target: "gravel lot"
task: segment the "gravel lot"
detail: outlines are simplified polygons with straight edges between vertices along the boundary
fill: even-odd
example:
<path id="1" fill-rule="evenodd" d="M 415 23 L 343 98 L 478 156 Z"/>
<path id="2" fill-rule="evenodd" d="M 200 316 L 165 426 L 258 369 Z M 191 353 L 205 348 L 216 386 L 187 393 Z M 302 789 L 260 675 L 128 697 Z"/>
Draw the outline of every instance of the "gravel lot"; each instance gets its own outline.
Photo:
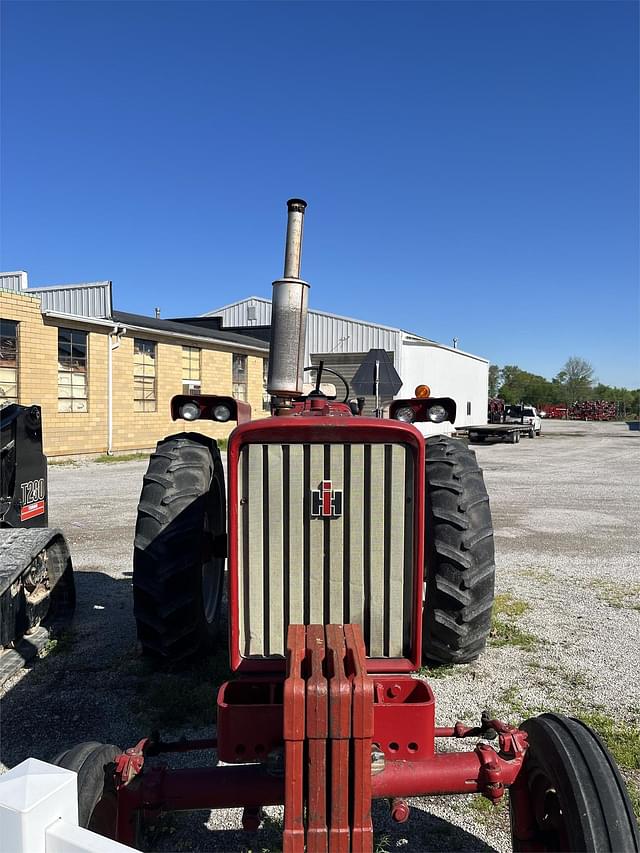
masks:
<path id="1" fill-rule="evenodd" d="M 514 445 L 488 444 L 476 447 L 491 499 L 496 539 L 498 609 L 495 635 L 478 663 L 433 673 L 439 725 L 460 719 L 475 723 L 484 707 L 514 722 L 545 709 L 614 718 L 636 728 L 640 720 L 640 579 L 639 575 L 640 435 L 619 424 L 543 422 L 543 437 Z M 47 656 L 15 675 L 2 689 L 1 758 L 5 769 L 30 756 L 47 759 L 74 742 L 94 739 L 129 747 L 158 722 L 165 736 L 211 736 L 214 683 L 224 672 L 224 661 L 216 660 L 194 673 L 154 675 L 136 651 L 131 599 L 131 555 L 136 506 L 146 461 L 107 463 L 84 462 L 50 466 L 51 524 L 65 529 L 76 569 L 78 608 L 72 629 L 52 644 Z M 376 804 L 375 819 L 379 849 L 509 851 L 508 810 L 479 808 L 473 798 L 416 800 L 409 823 L 397 827 L 389 821 L 384 804 Z M 149 850 L 277 850 L 277 837 L 271 826 L 254 836 L 240 831 L 240 811 L 209 814 L 200 812 L 164 818 L 146 842 Z M 626 775 L 640 784 L 638 769 Z"/>

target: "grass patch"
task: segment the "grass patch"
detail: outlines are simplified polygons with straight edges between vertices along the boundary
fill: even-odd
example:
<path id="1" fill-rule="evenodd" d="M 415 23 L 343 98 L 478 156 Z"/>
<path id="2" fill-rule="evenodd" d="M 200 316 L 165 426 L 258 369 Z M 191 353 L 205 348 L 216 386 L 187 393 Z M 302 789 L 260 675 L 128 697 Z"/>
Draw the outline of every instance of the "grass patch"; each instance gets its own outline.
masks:
<path id="1" fill-rule="evenodd" d="M 75 460 L 69 459 L 58 459 L 60 460 L 52 459 L 48 459 L 47 464 L 54 467 L 76 467 L 77 464 Z"/>
<path id="2" fill-rule="evenodd" d="M 108 464 L 144 460 L 148 460 L 150 456 L 151 451 L 147 452 L 136 452 L 125 454 L 119 454 L 111 455 L 105 454 L 95 457 L 92 461 L 103 464 Z M 226 450 L 228 443 L 227 437 L 222 439 L 217 439 L 217 445 L 220 450 Z M 49 463 L 52 464 L 75 464 L 71 461 L 62 461 L 59 463 Z"/>
<path id="3" fill-rule="evenodd" d="M 418 674 L 420 677 L 433 679 L 444 678 L 457 673 L 465 672 L 468 668 L 457 664 L 445 664 L 439 665 L 435 664 L 432 666 L 424 666 L 419 669 Z"/>
<path id="4" fill-rule="evenodd" d="M 136 453 L 117 455 L 109 455 L 105 454 L 94 458 L 94 462 L 107 464 L 125 462 L 148 459 L 150 454 L 145 452 L 136 452 Z"/>
<path id="5" fill-rule="evenodd" d="M 581 708 L 574 715 L 595 730 L 601 736 L 619 767 L 626 783 L 632 807 L 637 819 L 640 820 L 640 719 L 635 719 L 631 724 L 610 716 L 601 708 L 589 710 Z"/>
<path id="6" fill-rule="evenodd" d="M 626 723 L 608 715 L 601 709 L 588 711 L 581 709 L 576 715 L 579 719 L 591 727 L 601 736 L 620 767 L 627 770 L 640 770 L 640 728 L 637 720 L 635 725 Z"/>
<path id="7" fill-rule="evenodd" d="M 121 667 L 130 675 L 140 676 L 135 693 L 130 702 L 131 711 L 141 720 L 142 726 L 149 729 L 178 728 L 189 726 L 206 726 L 214 724 L 216 711 L 216 693 L 219 686 L 230 675 L 226 649 L 221 649 L 217 656 L 192 662 L 179 669 L 175 668 L 158 669 L 146 658 L 130 660 Z"/>
<path id="8" fill-rule="evenodd" d="M 514 598 L 508 593 L 504 593 L 496 596 L 494 601 L 493 616 L 502 616 L 510 618 L 516 618 L 522 615 L 531 608 L 527 602 Z"/>
<path id="9" fill-rule="evenodd" d="M 539 638 L 532 634 L 521 629 L 513 621 L 530 609 L 529 603 L 516 599 L 508 593 L 503 593 L 495 597 L 490 634 L 490 643 L 494 646 L 499 647 L 509 645 L 517 647 L 527 651 L 536 647 L 540 642 Z"/>
<path id="10" fill-rule="evenodd" d="M 505 691 L 499 698 L 499 705 L 507 708 L 512 717 L 516 717 L 518 723 L 531 717 L 551 710 L 551 708 L 537 705 L 530 705 L 523 701 L 518 689 L 515 685 Z"/>
<path id="11" fill-rule="evenodd" d="M 387 853 L 391 848 L 391 836 L 385 833 L 378 836 L 374 838 L 374 853 Z"/>
<path id="12" fill-rule="evenodd" d="M 499 706 L 508 708 L 508 715 L 514 717 L 517 724 L 525 720 L 546 712 L 557 713 L 565 713 L 585 723 L 598 733 L 606 745 L 621 771 L 626 784 L 633 809 L 637 818 L 640 819 L 640 711 L 637 707 L 630 710 L 637 717 L 630 723 L 608 715 L 602 707 L 589 708 L 577 703 L 567 712 L 560 711 L 555 705 L 542 706 L 530 705 L 523 701 L 519 693 L 518 688 L 514 686 L 505 691 L 498 700 Z M 477 796 L 470 805 L 481 813 L 492 808 L 490 803 L 483 798 Z"/>
<path id="13" fill-rule="evenodd" d="M 623 586 L 613 581 L 601 579 L 595 579 L 587 585 L 594 590 L 599 599 L 611 607 L 617 609 L 627 609 L 640 611 L 640 585 L 634 584 Z"/>
<path id="14" fill-rule="evenodd" d="M 76 638 L 74 630 L 66 629 L 56 635 L 50 636 L 43 648 L 42 655 L 47 656 L 57 654 L 64 654 L 70 652 Z"/>
<path id="15" fill-rule="evenodd" d="M 161 840 L 169 838 L 177 832 L 175 817 L 171 812 L 157 814 L 150 821 L 145 824 L 143 832 L 143 850 L 150 851 L 156 850 Z"/>
<path id="16" fill-rule="evenodd" d="M 534 579 L 541 583 L 550 583 L 554 578 L 553 573 L 546 569 L 541 569 L 534 567 L 518 568 L 518 573 L 525 577 Z"/>
<path id="17" fill-rule="evenodd" d="M 507 807 L 508 797 L 504 795 L 494 803 L 482 795 L 474 795 L 469 802 L 469 807 L 476 817 L 483 821 L 492 821 L 497 813 L 504 812 Z"/>
<path id="18" fill-rule="evenodd" d="M 498 619 L 494 617 L 492 621 L 492 625 L 490 633 L 490 643 L 494 646 L 499 647 L 508 645 L 516 647 L 526 651 L 530 651 L 539 645 L 540 641 L 536 636 L 519 628 L 514 624 L 505 620 Z"/>
<path id="19" fill-rule="evenodd" d="M 562 682 L 565 687 L 569 686 L 574 690 L 586 690 L 590 688 L 592 684 L 588 677 L 582 672 L 576 669 L 570 669 L 566 667 L 556 667 L 548 666 L 544 668 L 551 673 L 557 673 L 561 678 Z"/>
<path id="20" fill-rule="evenodd" d="M 282 834 L 284 827 L 284 823 L 283 818 L 276 816 L 272 816 L 268 814 L 264 814 L 260 831 L 266 835 L 266 838 L 260 840 L 260 844 L 259 853 L 278 853 L 282 853 Z M 257 853 L 259 852 L 252 847 L 247 849 L 247 853 Z"/>

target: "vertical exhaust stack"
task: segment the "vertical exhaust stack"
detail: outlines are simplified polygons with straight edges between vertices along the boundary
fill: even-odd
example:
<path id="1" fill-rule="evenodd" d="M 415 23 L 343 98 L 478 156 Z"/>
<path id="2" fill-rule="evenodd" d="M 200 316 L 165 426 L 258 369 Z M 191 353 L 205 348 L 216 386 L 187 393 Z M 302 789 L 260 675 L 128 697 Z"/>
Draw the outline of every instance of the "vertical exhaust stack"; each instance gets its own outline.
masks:
<path id="1" fill-rule="evenodd" d="M 301 256 L 304 214 L 307 203 L 301 199 L 291 199 L 287 202 L 288 217 L 283 278 L 273 282 L 270 355 L 267 388 L 270 395 L 280 398 L 279 407 L 286 407 L 291 400 L 302 395 L 308 296 L 309 284 L 300 279 Z"/>

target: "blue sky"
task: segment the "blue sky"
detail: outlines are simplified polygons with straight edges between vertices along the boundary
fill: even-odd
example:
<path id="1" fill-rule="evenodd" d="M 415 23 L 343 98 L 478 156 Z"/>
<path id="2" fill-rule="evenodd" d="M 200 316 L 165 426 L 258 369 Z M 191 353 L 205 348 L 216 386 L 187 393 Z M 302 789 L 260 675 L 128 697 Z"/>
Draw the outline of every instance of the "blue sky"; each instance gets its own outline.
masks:
<path id="1" fill-rule="evenodd" d="M 152 2 L 16 3 L 2 3 L 2 218 L 0 268 L 28 270 L 32 286 L 111 278 L 118 309 L 151 314 L 158 304 L 164 317 L 201 313 L 248 295 L 270 295 L 270 282 L 281 274 L 287 197 L 300 195 L 308 200 L 303 267 L 313 307 L 402 327 L 449 344 L 455 335 L 466 350 L 551 377 L 571 354 L 590 359 L 603 382 L 637 387 L 640 383 L 638 280 L 638 6 L 635 2 L 261 3 Z"/>

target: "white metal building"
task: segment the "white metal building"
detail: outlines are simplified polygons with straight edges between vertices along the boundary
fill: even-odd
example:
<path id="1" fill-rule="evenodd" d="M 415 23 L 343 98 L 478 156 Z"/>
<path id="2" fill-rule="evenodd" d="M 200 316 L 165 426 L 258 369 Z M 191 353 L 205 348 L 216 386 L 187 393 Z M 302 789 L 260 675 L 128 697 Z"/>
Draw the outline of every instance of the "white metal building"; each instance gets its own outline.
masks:
<path id="1" fill-rule="evenodd" d="M 400 329 L 309 309 L 306 341 L 305 364 L 316 364 L 321 357 L 327 365 L 344 374 L 347 380 L 351 379 L 367 352 L 373 348 L 385 349 L 389 353 L 395 368 L 404 383 L 397 397 L 412 397 L 417 384 L 429 384 L 433 396 L 453 397 L 457 405 L 456 426 L 486 423 L 488 391 L 488 360 L 483 358 Z M 266 336 L 271 320 L 271 300 L 253 296 L 208 312 L 204 316 L 221 317 L 224 329 L 237 331 L 246 330 L 256 337 Z M 442 432 L 442 426 L 429 425 L 424 432 Z M 339 383 L 335 384 L 340 394 Z"/>

